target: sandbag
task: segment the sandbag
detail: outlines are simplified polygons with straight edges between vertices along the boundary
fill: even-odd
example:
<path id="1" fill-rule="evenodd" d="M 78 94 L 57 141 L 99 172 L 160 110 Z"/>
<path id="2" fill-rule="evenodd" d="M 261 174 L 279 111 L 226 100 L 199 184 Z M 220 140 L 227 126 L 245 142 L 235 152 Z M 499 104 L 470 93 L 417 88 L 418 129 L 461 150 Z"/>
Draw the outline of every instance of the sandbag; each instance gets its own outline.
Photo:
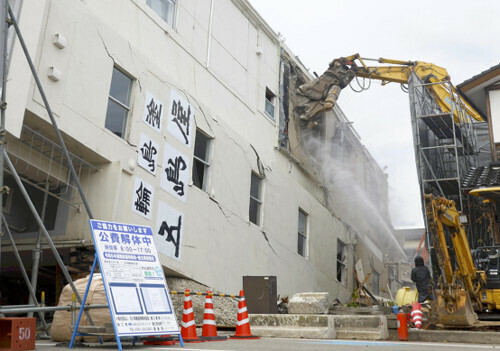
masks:
<path id="1" fill-rule="evenodd" d="M 72 336 L 71 325 L 71 311 L 56 311 L 54 315 L 50 331 L 51 338 L 55 341 L 70 341 Z M 107 304 L 106 294 L 101 275 L 96 273 L 93 276 L 85 304 Z M 109 308 L 100 308 L 98 309 L 90 309 L 89 312 L 95 326 L 105 327 L 105 323 L 112 323 Z M 68 283 L 63 289 L 60 297 L 58 306 L 64 306 L 71 305 L 73 290 Z M 88 282 L 89 276 L 74 281 L 75 286 L 82 299 L 83 299 Z M 97 337 L 87 336 L 76 336 L 75 341 L 95 342 L 98 341 Z M 83 312 L 79 325 L 82 326 L 90 325 L 85 314 Z M 102 340 L 109 341 L 115 338 L 112 336 L 104 336 Z M 76 311 L 75 318 L 75 322 L 78 315 L 79 311 Z M 78 300 L 76 305 L 79 305 Z"/>

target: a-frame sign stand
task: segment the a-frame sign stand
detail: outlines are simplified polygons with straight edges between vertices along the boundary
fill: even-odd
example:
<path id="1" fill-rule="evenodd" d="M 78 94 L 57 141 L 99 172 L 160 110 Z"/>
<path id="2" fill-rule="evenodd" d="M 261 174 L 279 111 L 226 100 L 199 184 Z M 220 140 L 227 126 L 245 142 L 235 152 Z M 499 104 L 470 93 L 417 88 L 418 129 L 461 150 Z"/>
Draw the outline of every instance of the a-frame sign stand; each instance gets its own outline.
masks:
<path id="1" fill-rule="evenodd" d="M 73 348 L 75 339 L 97 263 L 100 268 L 110 312 L 118 349 L 122 350 L 120 337 L 133 337 L 134 342 L 141 336 L 170 335 L 178 335 L 181 346 L 184 346 L 166 282 L 156 248 L 154 244 L 152 228 L 146 226 L 118 223 L 96 220 L 89 220 L 96 253 L 84 296 L 74 328 L 69 348 Z"/>

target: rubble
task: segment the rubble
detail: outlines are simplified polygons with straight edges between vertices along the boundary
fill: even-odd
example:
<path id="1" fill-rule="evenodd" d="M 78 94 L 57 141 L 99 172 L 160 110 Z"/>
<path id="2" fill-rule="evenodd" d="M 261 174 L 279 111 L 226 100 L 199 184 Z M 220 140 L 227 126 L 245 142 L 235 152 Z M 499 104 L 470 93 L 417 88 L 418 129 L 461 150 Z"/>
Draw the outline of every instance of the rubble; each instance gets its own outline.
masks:
<path id="1" fill-rule="evenodd" d="M 180 278 L 167 278 L 167 284 L 170 291 L 177 291 L 179 294 L 171 294 L 172 303 L 174 308 L 179 326 L 182 321 L 184 302 L 184 292 L 186 289 L 190 289 L 195 319 L 196 326 L 202 326 L 204 312 L 205 296 L 197 295 L 193 295 L 193 293 L 198 292 L 204 293 L 208 290 L 215 294 L 221 293 L 228 294 L 228 292 L 222 292 L 191 280 Z M 219 327 L 235 327 L 237 322 L 238 299 L 236 298 L 222 297 L 214 296 L 213 301 L 216 324 Z"/>

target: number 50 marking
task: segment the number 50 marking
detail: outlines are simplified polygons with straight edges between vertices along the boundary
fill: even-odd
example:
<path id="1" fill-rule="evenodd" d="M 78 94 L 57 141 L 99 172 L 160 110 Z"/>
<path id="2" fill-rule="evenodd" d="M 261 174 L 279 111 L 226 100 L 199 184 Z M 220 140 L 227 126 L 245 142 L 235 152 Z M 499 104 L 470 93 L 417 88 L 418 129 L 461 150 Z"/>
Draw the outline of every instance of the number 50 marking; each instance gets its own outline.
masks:
<path id="1" fill-rule="evenodd" d="M 30 328 L 26 328 L 22 327 L 20 328 L 19 329 L 19 339 L 21 340 L 30 339 L 31 335 L 31 330 Z"/>

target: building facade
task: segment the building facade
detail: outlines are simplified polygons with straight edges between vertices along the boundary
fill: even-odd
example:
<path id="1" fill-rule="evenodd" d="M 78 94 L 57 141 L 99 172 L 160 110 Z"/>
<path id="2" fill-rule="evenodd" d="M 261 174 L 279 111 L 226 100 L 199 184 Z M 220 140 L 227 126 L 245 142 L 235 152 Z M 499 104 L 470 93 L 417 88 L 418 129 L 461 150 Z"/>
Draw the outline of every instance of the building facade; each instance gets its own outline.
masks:
<path id="1" fill-rule="evenodd" d="M 241 289 L 243 276 L 276 276 L 280 296 L 307 291 L 325 291 L 347 303 L 355 286 L 354 265 L 360 261 L 365 275 L 372 273 L 366 286 L 375 294 L 389 297 L 387 287 L 398 279 L 386 263 L 395 261 L 388 256 L 400 247 L 395 244 L 389 217 L 386 176 L 370 155 L 339 108 L 322 115 L 317 126 L 305 126 L 293 115 L 295 87 L 313 78 L 246 0 L 143 0 L 83 1 L 42 0 L 17 2 L 19 25 L 95 219 L 152 226 L 155 242 L 167 275 L 189 278 L 231 294 Z M 85 273 L 93 257 L 89 219 L 64 160 L 41 95 L 36 87 L 18 42 L 13 43 L 7 89 L 7 153 L 71 273 Z M 8 170 L 4 182 L 11 190 L 4 198 L 4 214 L 22 257 L 29 257 L 39 232 L 25 200 Z M 43 258 L 40 271 L 45 289 L 60 289 L 59 273 L 42 238 Z M 2 238 L 2 290 L 18 276 L 11 243 Z M 113 246 L 119 251 L 120 237 Z"/>

